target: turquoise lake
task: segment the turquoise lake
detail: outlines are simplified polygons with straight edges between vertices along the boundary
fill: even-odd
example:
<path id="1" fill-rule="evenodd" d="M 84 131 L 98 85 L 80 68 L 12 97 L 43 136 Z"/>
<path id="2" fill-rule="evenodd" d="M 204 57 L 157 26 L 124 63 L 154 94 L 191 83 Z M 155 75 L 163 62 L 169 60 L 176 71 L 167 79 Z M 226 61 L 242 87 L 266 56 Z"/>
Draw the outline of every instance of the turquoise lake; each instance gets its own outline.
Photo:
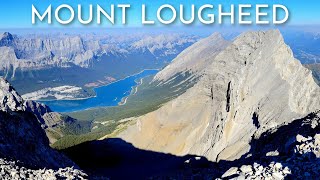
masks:
<path id="1" fill-rule="evenodd" d="M 96 96 L 91 98 L 78 100 L 61 100 L 39 101 L 49 106 L 53 111 L 60 112 L 71 112 L 83 110 L 91 108 L 100 107 L 113 106 L 117 106 L 119 102 L 121 102 L 122 98 L 126 97 L 126 96 L 130 95 L 132 88 L 137 85 L 136 80 L 143 78 L 147 76 L 156 74 L 159 70 L 145 70 L 137 74 L 133 75 L 126 78 L 105 86 L 99 87 L 94 89 Z"/>

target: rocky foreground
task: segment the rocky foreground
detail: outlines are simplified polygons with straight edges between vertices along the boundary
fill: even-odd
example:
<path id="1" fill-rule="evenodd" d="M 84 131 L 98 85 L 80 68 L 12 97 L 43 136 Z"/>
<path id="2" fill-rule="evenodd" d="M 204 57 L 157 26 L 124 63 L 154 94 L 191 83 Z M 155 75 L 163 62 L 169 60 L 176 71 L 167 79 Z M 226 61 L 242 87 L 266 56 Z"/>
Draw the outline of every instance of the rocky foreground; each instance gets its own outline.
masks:
<path id="1" fill-rule="evenodd" d="M 306 117 L 301 119 L 295 120 L 291 123 L 274 129 L 262 135 L 262 137 L 258 139 L 253 138 L 251 142 L 251 150 L 239 159 L 232 161 L 220 161 L 216 163 L 208 162 L 204 157 L 193 157 L 184 162 L 184 166 L 181 170 L 164 177 L 168 177 L 176 179 L 214 179 L 218 180 L 225 179 L 232 179 L 236 180 L 253 179 L 259 180 L 263 179 L 268 180 L 299 179 L 319 179 L 320 173 L 320 117 L 320 112 L 312 113 Z M 164 176 L 158 176 L 153 179 L 160 179 Z"/>
<path id="2" fill-rule="evenodd" d="M 300 135 L 297 135 L 296 140 L 297 144 L 293 151 L 293 154 L 289 155 L 279 156 L 283 159 L 283 163 L 273 161 L 267 166 L 262 165 L 258 163 L 255 163 L 247 165 L 243 165 L 240 167 L 232 167 L 227 171 L 223 174 L 222 178 L 227 178 L 236 177 L 233 179 L 283 179 L 292 175 L 293 170 L 297 176 L 294 176 L 295 178 L 300 179 L 308 178 L 309 179 L 317 179 L 320 174 L 320 159 L 318 159 L 320 156 L 320 134 L 317 134 L 313 137 L 304 137 Z M 267 156 L 277 156 L 280 154 L 276 151 L 267 153 Z"/>
<path id="3" fill-rule="evenodd" d="M 47 169 L 32 170 L 18 165 L 13 161 L 8 161 L 4 159 L 0 159 L 0 179 L 11 180 L 16 179 L 14 180 L 23 179 L 48 179 L 52 180 L 59 179 L 65 179 L 69 180 L 76 179 L 88 179 L 87 175 L 83 172 L 77 169 L 72 168 L 74 167 L 61 168 L 57 170 Z"/>

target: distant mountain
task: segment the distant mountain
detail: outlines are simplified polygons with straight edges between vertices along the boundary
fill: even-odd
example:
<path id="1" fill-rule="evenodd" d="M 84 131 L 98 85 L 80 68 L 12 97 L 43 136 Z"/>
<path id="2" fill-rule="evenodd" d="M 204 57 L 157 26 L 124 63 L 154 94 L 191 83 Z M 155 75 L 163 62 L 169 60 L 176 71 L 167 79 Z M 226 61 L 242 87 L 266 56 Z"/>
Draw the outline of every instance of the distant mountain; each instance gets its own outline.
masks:
<path id="1" fill-rule="evenodd" d="M 285 43 L 279 31 L 273 30 L 264 32 L 251 32 L 243 33 L 218 53 L 214 48 L 212 54 L 208 48 L 200 59 L 198 55 L 191 59 L 198 62 L 206 58 L 205 65 L 196 72 L 200 77 L 198 82 L 184 93 L 175 99 L 165 104 L 157 110 L 137 118 L 136 123 L 123 132 L 119 136 L 139 148 L 179 155 L 194 154 L 205 157 L 212 161 L 229 160 L 235 160 L 249 151 L 252 137 L 258 138 L 265 132 L 269 130 L 291 122 L 295 119 L 303 117 L 310 113 L 320 109 L 320 88 L 314 81 L 311 71 L 302 66 L 300 62 L 294 58 L 292 51 Z M 186 69 L 185 64 L 181 63 L 181 69 L 176 61 L 183 55 L 190 56 L 198 53 L 198 48 L 189 47 L 190 52 L 184 52 L 166 68 L 155 76 L 155 80 L 166 80 L 176 73 L 168 73 Z M 189 69 L 194 68 L 198 63 L 191 63 Z M 193 46 L 201 47 L 201 42 Z"/>
<path id="2" fill-rule="evenodd" d="M 18 36 L 6 32 L 0 35 L 0 74 L 6 78 L 23 93 L 31 92 L 49 87 L 56 86 L 71 85 L 84 87 L 84 85 L 102 79 L 106 76 L 110 78 L 119 79 L 147 68 L 161 68 L 183 50 L 196 41 L 199 37 L 177 34 L 155 35 L 128 35 L 126 40 L 120 38 L 118 39 L 108 35 L 99 35 L 87 37 L 84 35 L 64 35 L 30 36 L 32 35 Z M 28 88 L 24 86 L 26 82 L 31 85 Z"/>
<path id="3" fill-rule="evenodd" d="M 312 71 L 314 77 L 316 82 L 320 85 L 320 63 L 315 63 L 311 64 L 305 64 L 304 66 Z"/>
<path id="4" fill-rule="evenodd" d="M 318 32 L 312 32 L 306 31 L 302 29 L 298 29 L 288 30 L 284 31 L 283 35 L 286 42 L 292 49 L 296 58 L 300 60 L 302 64 L 307 64 L 320 63 L 320 33 Z M 319 28 L 314 28 L 317 29 Z"/>

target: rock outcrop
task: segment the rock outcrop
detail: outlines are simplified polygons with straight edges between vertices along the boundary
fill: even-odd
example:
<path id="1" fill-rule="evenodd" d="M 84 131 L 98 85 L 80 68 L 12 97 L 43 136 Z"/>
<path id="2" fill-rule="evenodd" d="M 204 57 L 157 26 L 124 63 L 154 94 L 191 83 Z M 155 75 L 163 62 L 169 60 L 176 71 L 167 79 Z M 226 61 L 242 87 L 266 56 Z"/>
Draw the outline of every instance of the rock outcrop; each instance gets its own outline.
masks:
<path id="1" fill-rule="evenodd" d="M 76 121 L 76 120 L 69 117 L 53 111 L 47 106 L 44 104 L 32 101 L 25 101 L 24 106 L 25 104 L 26 110 L 27 111 L 33 113 L 37 118 L 43 129 L 52 128 L 64 124 L 62 123 L 72 122 Z"/>
<path id="2" fill-rule="evenodd" d="M 319 136 L 320 128 L 319 123 L 320 121 L 319 112 L 310 114 L 306 117 L 301 119 L 295 120 L 291 123 L 266 132 L 258 139 L 253 139 L 251 143 L 252 147 L 251 148 L 250 153 L 233 163 L 233 165 L 239 165 L 230 168 L 222 174 L 221 178 L 250 179 L 283 179 L 287 178 L 302 179 L 317 179 L 320 171 L 319 164 L 320 166 L 320 134 Z"/>
<path id="3" fill-rule="evenodd" d="M 0 34 L 0 46 L 11 46 L 13 43 L 14 38 L 13 35 L 7 32 L 6 32 L 2 34 Z"/>
<path id="4" fill-rule="evenodd" d="M 1 98 L 2 100 L 0 104 L 1 108 L 0 113 L 0 158 L 6 158 L 14 161 L 18 161 L 26 167 L 33 168 L 43 168 L 43 167 L 56 169 L 63 167 L 68 167 L 77 166 L 65 156 L 54 150 L 49 145 L 49 141 L 44 130 L 42 128 L 35 114 L 27 110 L 27 107 L 23 105 L 23 100 L 10 84 L 2 78 L 0 78 L 0 86 Z M 46 112 L 46 110 L 42 111 L 36 107 L 40 115 Z"/>
<path id="5" fill-rule="evenodd" d="M 320 89 L 314 81 L 311 71 L 305 68 L 293 57 L 293 53 L 285 43 L 279 31 L 274 30 L 263 32 L 250 32 L 242 34 L 237 38 L 221 52 L 206 60 L 207 64 L 201 72 L 201 77 L 195 85 L 177 98 L 167 103 L 158 110 L 137 118 L 137 123 L 118 135 L 139 148 L 170 153 L 178 155 L 193 154 L 207 157 L 210 161 L 234 160 L 239 158 L 250 150 L 250 142 L 252 137 L 258 138 L 265 132 L 271 129 L 291 122 L 295 119 L 305 116 L 310 113 L 320 109 Z M 170 74 L 161 72 L 156 77 L 160 79 L 168 79 L 162 74 Z M 191 51 L 183 54 L 193 55 Z M 170 65 L 165 71 L 169 73 Z"/>
<path id="6" fill-rule="evenodd" d="M 72 126 L 69 133 L 73 132 L 72 129 L 74 127 L 81 129 L 82 127 L 78 122 L 77 120 L 66 115 L 63 115 L 59 113 L 52 111 L 49 107 L 44 104 L 33 101 L 32 101 L 26 100 L 28 101 L 24 101 L 24 106 L 27 112 L 34 114 L 42 128 L 43 129 L 44 129 L 49 140 L 51 144 L 55 143 L 58 139 L 62 138 L 65 134 L 62 129 L 66 129 L 70 126 Z"/>
<path id="7" fill-rule="evenodd" d="M 0 88 L 1 86 L 0 93 L 0 100 L 1 98 L 0 107 L 1 111 L 21 111 L 25 110 L 25 108 L 23 104 L 23 100 L 20 96 L 15 90 L 5 79 L 1 78 L 0 79 Z"/>

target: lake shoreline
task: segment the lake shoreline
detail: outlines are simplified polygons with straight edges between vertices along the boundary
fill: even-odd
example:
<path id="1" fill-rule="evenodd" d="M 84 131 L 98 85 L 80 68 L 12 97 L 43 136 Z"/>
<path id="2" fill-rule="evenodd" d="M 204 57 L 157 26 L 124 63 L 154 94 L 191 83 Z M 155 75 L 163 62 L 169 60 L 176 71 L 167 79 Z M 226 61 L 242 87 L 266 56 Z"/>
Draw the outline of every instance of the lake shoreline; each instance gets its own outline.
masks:
<path id="1" fill-rule="evenodd" d="M 86 98 L 67 99 L 63 99 L 55 100 L 57 99 L 47 100 L 38 100 L 36 101 L 47 105 L 54 111 L 62 113 L 70 113 L 83 111 L 98 108 L 114 107 L 126 104 L 129 96 L 138 91 L 138 87 L 143 83 L 143 78 L 154 75 L 160 70 L 158 69 L 145 69 L 137 73 L 134 74 L 113 82 L 107 85 L 97 88 L 93 88 L 96 95 Z"/>
<path id="2" fill-rule="evenodd" d="M 143 78 L 141 78 L 139 83 L 138 81 L 137 84 L 137 85 L 132 87 L 131 93 L 127 96 L 123 98 L 122 98 L 121 102 L 118 103 L 119 106 L 125 105 L 126 104 L 128 99 L 130 95 L 133 95 L 137 93 L 138 91 L 138 87 L 143 84 Z"/>
<path id="3" fill-rule="evenodd" d="M 92 96 L 91 96 L 80 98 L 73 98 L 57 99 L 28 99 L 28 100 L 40 102 L 40 103 L 42 102 L 57 101 L 61 101 L 59 100 L 64 101 L 62 100 L 73 101 L 84 100 L 97 97 L 97 95 L 96 95 Z M 127 76 L 123 78 L 112 82 L 104 85 L 98 86 L 97 86 L 91 89 L 95 92 L 95 94 L 96 94 L 96 92 L 95 89 L 111 85 L 120 81 L 124 80 L 133 76 L 139 75 L 140 74 L 144 72 L 144 71 L 155 70 L 159 71 L 161 69 L 144 69 L 142 70 L 137 73 L 130 75 Z M 82 87 L 81 87 L 82 89 L 84 88 Z"/>

